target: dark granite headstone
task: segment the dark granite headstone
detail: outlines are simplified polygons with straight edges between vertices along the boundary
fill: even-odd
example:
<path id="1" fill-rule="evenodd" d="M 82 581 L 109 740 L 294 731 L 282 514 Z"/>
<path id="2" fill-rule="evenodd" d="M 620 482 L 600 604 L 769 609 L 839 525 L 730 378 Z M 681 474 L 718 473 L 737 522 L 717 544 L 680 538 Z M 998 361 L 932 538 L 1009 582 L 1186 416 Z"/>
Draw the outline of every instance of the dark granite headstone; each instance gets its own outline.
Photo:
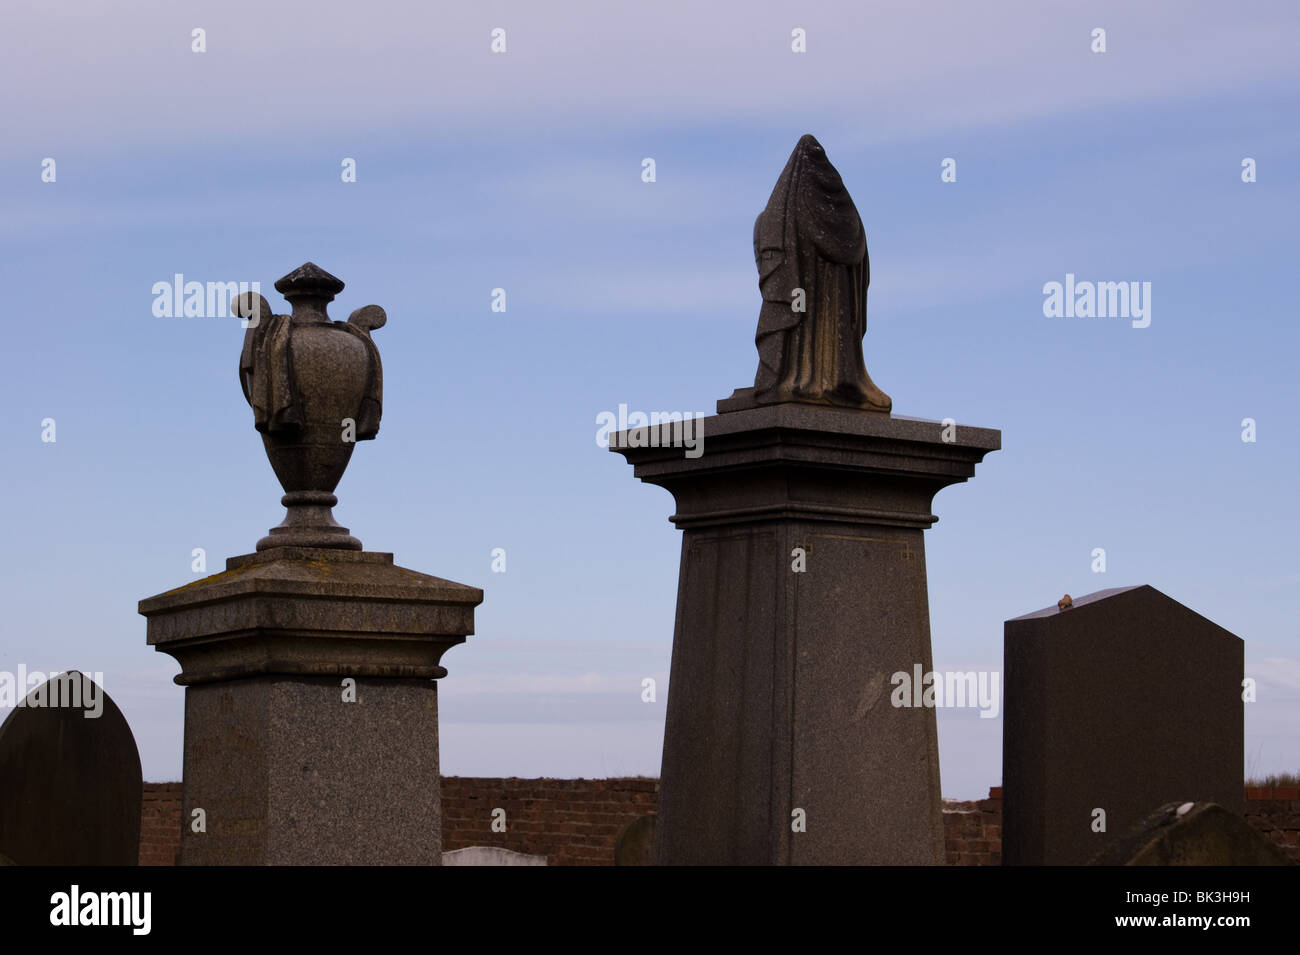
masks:
<path id="1" fill-rule="evenodd" d="M 19 865 L 93 866 L 138 864 L 142 790 L 141 766 L 134 738 L 123 715 L 102 688 L 76 670 L 60 674 L 33 690 L 0 726 L 0 853 Z"/>
<path id="2" fill-rule="evenodd" d="M 1102 591 L 1007 621 L 1004 628 L 1003 863 L 1009 865 L 1083 865 L 1164 803 L 1213 802 L 1238 815 L 1244 813 L 1243 727 L 1244 641 L 1156 590 L 1146 585 Z"/>
<path id="3" fill-rule="evenodd" d="M 1147 816 L 1095 857 L 1089 864 L 1119 866 L 1291 866 L 1296 864 L 1274 843 L 1242 817 L 1212 803 L 1169 803 Z"/>

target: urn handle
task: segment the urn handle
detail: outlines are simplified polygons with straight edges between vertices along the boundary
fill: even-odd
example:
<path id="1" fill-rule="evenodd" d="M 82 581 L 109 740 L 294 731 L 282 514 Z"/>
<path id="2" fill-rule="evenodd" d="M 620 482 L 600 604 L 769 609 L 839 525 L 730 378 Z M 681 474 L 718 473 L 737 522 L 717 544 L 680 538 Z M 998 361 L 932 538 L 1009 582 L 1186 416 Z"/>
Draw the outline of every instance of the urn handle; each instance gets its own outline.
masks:
<path id="1" fill-rule="evenodd" d="M 385 325 L 387 320 L 386 313 L 382 307 L 371 304 L 358 309 L 352 312 L 347 319 L 348 323 L 368 333 Z"/>

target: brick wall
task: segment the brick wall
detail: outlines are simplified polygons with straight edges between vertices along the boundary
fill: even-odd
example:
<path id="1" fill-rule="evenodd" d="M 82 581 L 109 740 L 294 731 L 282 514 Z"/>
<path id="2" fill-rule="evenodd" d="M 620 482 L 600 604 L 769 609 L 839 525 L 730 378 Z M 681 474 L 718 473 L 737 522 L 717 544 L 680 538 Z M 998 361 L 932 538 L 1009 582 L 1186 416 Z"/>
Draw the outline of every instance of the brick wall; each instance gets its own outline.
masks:
<path id="1" fill-rule="evenodd" d="M 612 865 L 614 841 L 624 826 L 639 816 L 656 810 L 659 781 L 645 778 L 597 779 L 546 779 L 443 777 L 442 784 L 444 852 L 479 844 L 498 846 L 529 854 L 546 855 L 551 865 Z M 943 812 L 947 864 L 955 865 L 1001 865 L 1002 789 L 994 786 L 985 800 L 944 801 Z M 180 844 L 181 783 L 144 783 L 140 857 L 140 865 L 173 865 Z M 1300 787 L 1246 788 L 1246 818 L 1300 863 Z M 506 833 L 492 832 L 492 809 L 505 809 Z"/>
<path id="2" fill-rule="evenodd" d="M 1001 864 L 1002 809 L 1002 787 L 992 787 L 986 800 L 958 801 L 945 800 L 943 807 L 946 861 L 950 865 L 982 866 L 987 865 L 997 866 Z"/>
<path id="3" fill-rule="evenodd" d="M 475 845 L 499 846 L 519 852 L 547 856 L 549 865 L 612 865 L 615 840 L 624 827 L 638 817 L 656 810 L 659 780 L 642 778 L 595 779 L 548 779 L 444 777 L 442 785 L 443 851 L 450 851 Z M 492 832 L 492 811 L 498 808 L 505 810 L 506 832 Z"/>
<path id="4" fill-rule="evenodd" d="M 139 857 L 139 866 L 174 866 L 180 843 L 182 784 L 178 782 L 160 783 L 144 782 L 143 787 L 142 812 Z"/>
<path id="5" fill-rule="evenodd" d="M 1246 818 L 1281 847 L 1293 859 L 1300 863 L 1300 787 L 1246 787 Z"/>

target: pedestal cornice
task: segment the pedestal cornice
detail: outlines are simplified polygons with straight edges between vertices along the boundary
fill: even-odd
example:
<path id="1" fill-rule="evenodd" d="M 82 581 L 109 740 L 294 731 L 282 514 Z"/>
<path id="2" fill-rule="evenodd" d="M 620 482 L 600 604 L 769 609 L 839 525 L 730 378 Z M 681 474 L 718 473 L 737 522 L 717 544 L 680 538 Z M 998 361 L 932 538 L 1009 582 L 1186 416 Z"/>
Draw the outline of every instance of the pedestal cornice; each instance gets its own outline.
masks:
<path id="1" fill-rule="evenodd" d="M 856 410 L 787 403 L 719 414 L 692 422 L 696 450 L 682 447 L 680 424 L 632 429 L 610 435 L 610 450 L 625 456 L 640 479 L 672 491 L 679 509 L 670 519 L 680 528 L 791 518 L 927 528 L 938 519 L 929 510 L 934 494 L 943 487 L 970 479 L 984 455 L 1001 447 L 1000 431 Z"/>
<path id="2" fill-rule="evenodd" d="M 438 663 L 443 653 L 473 633 L 473 610 L 484 599 L 482 590 L 396 566 L 392 554 L 317 548 L 280 547 L 228 559 L 225 571 L 140 601 L 139 612 L 147 618 L 147 643 L 176 658 L 183 668 L 174 682 L 187 685 L 269 674 L 437 679 L 447 674 Z"/>

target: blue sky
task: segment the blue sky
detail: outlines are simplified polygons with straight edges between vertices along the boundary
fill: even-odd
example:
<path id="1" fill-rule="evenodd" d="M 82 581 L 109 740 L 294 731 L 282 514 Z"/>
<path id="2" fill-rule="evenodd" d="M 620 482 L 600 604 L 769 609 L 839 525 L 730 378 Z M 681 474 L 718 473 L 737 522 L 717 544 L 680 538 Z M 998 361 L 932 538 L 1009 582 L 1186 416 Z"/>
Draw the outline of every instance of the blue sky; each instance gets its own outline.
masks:
<path id="1" fill-rule="evenodd" d="M 1295 281 L 1299 92 L 1293 55 L 1300 12 L 1285 3 L 1202 4 L 1186 3 L 818 4 L 657 4 L 479 4 L 451 14 L 418 4 L 107 3 L 70 16 L 27 1 L 8 5 L 0 41 L 0 273 L 6 292 L 9 372 L 0 383 L 5 474 L 1 668 L 98 670 L 135 731 L 148 779 L 180 778 L 183 691 L 170 682 L 179 666 L 147 646 L 136 601 L 191 580 L 191 549 L 204 547 L 213 573 L 280 521 L 279 493 L 235 377 L 242 333 L 235 319 L 153 317 L 151 287 L 179 272 L 196 281 L 259 281 L 276 311 L 288 310 L 270 284 L 309 259 L 347 282 L 332 317 L 372 302 L 383 306 L 384 416 L 379 440 L 361 444 L 339 489 L 338 519 L 366 544 L 411 568 L 485 588 L 474 637 L 447 654 L 441 700 L 443 771 L 455 775 L 657 775 L 680 550 L 668 492 L 636 482 L 623 459 L 596 446 L 596 415 L 619 408 L 703 411 L 753 379 L 758 296 L 750 229 L 799 135 L 815 133 L 856 199 L 872 255 L 866 366 L 900 413 L 1001 429 L 1004 442 L 970 482 L 940 492 L 927 545 L 934 658 L 939 669 L 1000 669 L 1003 620 L 1093 590 L 1147 582 L 1242 637 L 1260 699 L 1246 707 L 1246 768 L 1259 773 L 1300 769 L 1300 520 L 1289 505 L 1300 460 Z M 943 794 L 971 798 L 1000 782 L 1001 720 L 940 711 Z M 1081 279 L 1152 283 L 1152 323 L 1043 317 L 1043 285 L 1069 273 Z M 659 680 L 659 703 L 640 702 L 645 676 Z M 507 29 L 507 53 L 489 52 L 491 28 Z M 1107 29 L 1107 53 L 1090 52 L 1092 28 Z M 490 572 L 492 548 L 507 549 L 507 573 Z M 192 28 L 207 29 L 207 52 L 190 53 Z M 792 28 L 806 29 L 808 53 L 790 52 Z M 957 159 L 957 182 L 939 181 L 944 157 Z M 1257 160 L 1258 182 L 1241 182 L 1242 158 Z M 357 183 L 340 181 L 343 158 L 357 160 Z M 1106 573 L 1091 572 L 1093 547 L 1107 549 Z M 495 287 L 507 289 L 507 312 L 489 310 Z M 45 417 L 57 420 L 57 443 L 40 441 Z M 1258 441 L 1240 440 L 1244 417 L 1257 420 Z M 642 158 L 656 159 L 656 182 L 641 182 Z M 43 158 L 56 159 L 57 181 L 41 182 Z"/>

